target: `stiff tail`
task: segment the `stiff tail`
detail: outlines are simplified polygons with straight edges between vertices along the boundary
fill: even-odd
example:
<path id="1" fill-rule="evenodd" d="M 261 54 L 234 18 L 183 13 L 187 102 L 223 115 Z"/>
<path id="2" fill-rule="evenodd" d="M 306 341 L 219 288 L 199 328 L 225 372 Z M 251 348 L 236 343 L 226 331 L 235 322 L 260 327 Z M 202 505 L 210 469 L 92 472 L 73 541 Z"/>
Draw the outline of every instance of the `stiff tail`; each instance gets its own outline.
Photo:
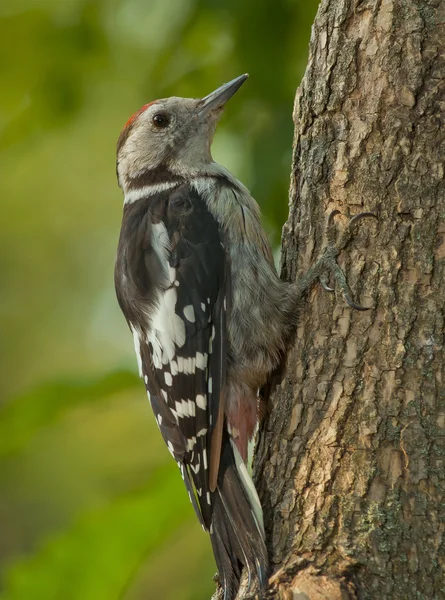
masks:
<path id="1" fill-rule="evenodd" d="M 243 568 L 247 568 L 249 589 L 253 577 L 257 579 L 260 588 L 264 588 L 267 578 L 268 562 L 261 505 L 252 481 L 237 449 L 226 431 L 223 438 L 217 488 L 212 495 L 213 512 L 211 522 L 210 533 L 213 550 L 219 573 L 221 585 L 224 589 L 224 600 L 234 600 L 238 591 Z"/>

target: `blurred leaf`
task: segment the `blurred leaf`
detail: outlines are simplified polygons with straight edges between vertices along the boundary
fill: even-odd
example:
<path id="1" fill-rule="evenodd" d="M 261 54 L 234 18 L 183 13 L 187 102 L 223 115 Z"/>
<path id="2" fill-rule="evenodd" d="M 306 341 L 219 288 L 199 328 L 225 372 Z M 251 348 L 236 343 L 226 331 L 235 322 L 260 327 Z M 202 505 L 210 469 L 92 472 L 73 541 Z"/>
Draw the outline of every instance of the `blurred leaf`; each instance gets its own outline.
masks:
<path id="1" fill-rule="evenodd" d="M 215 589 L 213 578 L 216 568 L 208 536 L 204 535 L 196 520 L 186 522 L 176 529 L 157 549 L 155 554 L 148 557 L 138 571 L 125 594 L 122 600 L 146 600 L 147 598 L 165 600 L 209 600 Z M 174 572 L 175 578 L 168 577 L 168 588 L 166 584 L 166 572 Z"/>
<path id="2" fill-rule="evenodd" d="M 45 128 L 46 131 L 64 124 L 77 115 L 83 109 L 87 87 L 86 81 L 89 71 L 98 68 L 104 69 L 108 63 L 108 48 L 100 18 L 98 3 L 81 0 L 63 3 L 51 0 L 33 6 L 29 3 L 28 9 L 0 15 L 0 67 L 0 75 L 13 81 L 14 85 L 5 86 L 5 90 L 0 99 L 0 126 L 3 108 L 11 110 L 15 117 L 6 122 L 4 129 L 0 128 L 0 150 Z M 16 50 L 12 57 L 9 49 L 16 39 L 27 41 L 16 45 Z M 64 5 L 67 11 L 60 10 L 60 5 Z"/>
<path id="3" fill-rule="evenodd" d="M 159 469 L 152 477 L 148 488 L 133 495 L 122 498 L 98 512 L 85 516 L 71 529 L 47 541 L 32 558 L 18 562 L 6 572 L 4 593 L 0 596 L 0 600 L 60 600 L 111 600 L 120 598 L 142 559 L 150 555 L 177 527 L 191 517 L 192 507 L 174 500 L 185 492 L 175 464 L 167 468 Z M 167 580 L 171 574 L 167 566 L 165 575 Z M 151 597 L 148 589 L 146 597 Z"/>
<path id="4" fill-rule="evenodd" d="M 131 599 L 207 600 L 207 579 L 201 571 L 212 568 L 207 538 L 195 523 L 174 530 L 170 519 L 180 517 L 189 506 L 176 508 L 177 497 L 188 503 L 174 464 L 157 486 L 161 495 L 150 497 L 149 491 L 123 497 L 169 458 L 144 397 L 143 385 L 131 371 L 110 372 L 114 365 L 133 365 L 131 338 L 114 296 L 112 271 L 121 216 L 121 197 L 115 181 L 114 148 L 119 129 L 131 113 L 151 99 L 173 95 L 198 97 L 247 70 L 252 77 L 230 106 L 218 127 L 213 151 L 215 159 L 226 166 L 249 187 L 263 210 L 263 222 L 276 250 L 279 245 L 279 234 L 286 215 L 293 126 L 291 104 L 305 67 L 311 23 L 319 0 L 225 0 L 7 0 L 0 3 L 0 131 L 2 219 L 0 226 L 0 269 L 3 283 L 0 298 L 0 533 L 0 563 L 37 550 L 35 558 L 20 563 L 11 572 L 3 600 L 102 599 L 114 599 L 146 549 L 150 558 L 137 584 L 128 590 Z M 157 516 L 168 539 L 150 531 Z M 94 515 L 68 531 L 79 516 L 95 510 Z M 41 542 L 57 531 L 59 536 L 42 549 Z M 167 492 L 171 475 L 177 496 Z M 153 544 L 162 544 L 153 558 Z"/>
<path id="5" fill-rule="evenodd" d="M 9 453 L 19 451 L 37 430 L 48 425 L 65 410 L 84 404 L 106 400 L 119 392 L 133 388 L 140 384 L 140 379 L 131 371 L 116 371 L 100 378 L 68 380 L 44 384 L 27 393 L 9 401 L 7 405 L 0 409 L 0 458 Z"/>

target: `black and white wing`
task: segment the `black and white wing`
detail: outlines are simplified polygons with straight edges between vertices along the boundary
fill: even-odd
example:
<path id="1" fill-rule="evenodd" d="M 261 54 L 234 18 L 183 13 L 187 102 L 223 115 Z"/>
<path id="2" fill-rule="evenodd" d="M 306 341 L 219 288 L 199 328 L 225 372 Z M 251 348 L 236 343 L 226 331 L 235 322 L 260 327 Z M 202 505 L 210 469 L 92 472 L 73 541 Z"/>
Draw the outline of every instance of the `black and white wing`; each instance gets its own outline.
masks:
<path id="1" fill-rule="evenodd" d="M 208 529 L 211 521 L 211 494 L 216 486 L 223 422 L 223 391 L 227 361 L 226 314 L 230 276 L 222 235 L 217 222 L 208 210 L 206 203 L 194 189 L 185 184 L 180 187 L 125 207 L 115 277 L 118 300 L 133 333 L 140 371 L 146 385 L 159 428 L 170 451 L 178 463 L 195 509 L 203 525 Z"/>

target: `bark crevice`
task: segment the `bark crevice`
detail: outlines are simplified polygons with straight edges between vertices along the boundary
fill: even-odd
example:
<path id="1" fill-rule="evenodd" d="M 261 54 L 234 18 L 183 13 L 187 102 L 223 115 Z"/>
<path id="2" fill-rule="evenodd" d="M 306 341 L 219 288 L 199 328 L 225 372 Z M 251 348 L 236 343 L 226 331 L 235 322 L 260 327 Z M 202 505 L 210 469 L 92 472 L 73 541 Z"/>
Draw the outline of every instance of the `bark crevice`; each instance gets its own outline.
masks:
<path id="1" fill-rule="evenodd" d="M 361 223 L 351 244 L 338 258 L 359 303 L 373 307 L 366 313 L 351 312 L 339 294 L 329 295 L 316 285 L 302 304 L 294 342 L 275 381 L 268 415 L 261 428 L 254 464 L 255 479 L 264 508 L 273 573 L 268 598 L 348 598 L 405 600 L 414 597 L 428 599 L 445 598 L 443 533 L 445 529 L 445 386 L 443 381 L 445 302 L 445 190 L 443 161 L 445 154 L 445 8 L 441 0 L 324 0 L 320 5 L 312 34 L 307 72 L 296 95 L 294 110 L 295 134 L 292 166 L 289 217 L 283 229 L 282 278 L 293 282 L 304 273 L 322 252 L 325 215 L 338 208 L 346 218 L 364 210 L 379 213 L 379 224 Z"/>

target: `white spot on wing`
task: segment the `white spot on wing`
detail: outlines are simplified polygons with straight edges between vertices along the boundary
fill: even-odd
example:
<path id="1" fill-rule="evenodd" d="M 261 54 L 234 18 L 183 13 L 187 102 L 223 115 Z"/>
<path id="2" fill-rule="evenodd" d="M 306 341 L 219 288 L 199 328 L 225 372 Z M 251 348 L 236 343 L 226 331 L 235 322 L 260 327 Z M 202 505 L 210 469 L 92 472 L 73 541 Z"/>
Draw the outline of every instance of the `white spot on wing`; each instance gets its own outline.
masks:
<path id="1" fill-rule="evenodd" d="M 205 313 L 206 307 L 205 303 L 201 303 L 201 308 Z"/>
<path id="2" fill-rule="evenodd" d="M 200 394 L 196 396 L 196 403 L 198 407 L 204 410 L 206 409 L 207 405 L 207 403 L 206 396 Z"/>
<path id="3" fill-rule="evenodd" d="M 181 402 L 175 401 L 175 405 L 178 418 L 179 417 L 183 417 L 183 415 L 182 400 Z"/>
<path id="4" fill-rule="evenodd" d="M 196 352 L 196 367 L 200 369 L 205 369 L 207 365 L 207 356 L 209 356 L 205 353 Z"/>
<path id="5" fill-rule="evenodd" d="M 169 440 L 167 443 L 167 446 L 169 450 L 173 457 L 174 457 L 174 448 L 171 442 Z"/>
<path id="6" fill-rule="evenodd" d="M 183 372 L 186 374 L 194 374 L 195 372 L 195 367 L 196 359 L 194 358 L 188 357 L 190 358 L 185 358 L 183 361 Z"/>
<path id="7" fill-rule="evenodd" d="M 185 316 L 187 320 L 193 323 L 195 322 L 195 316 L 194 309 L 193 305 L 189 305 L 185 306 L 183 311 Z"/>
<path id="8" fill-rule="evenodd" d="M 193 450 L 194 447 L 196 443 L 196 437 L 194 436 L 187 440 L 187 450 L 189 451 Z"/>
<path id="9" fill-rule="evenodd" d="M 195 403 L 191 400 L 186 401 L 188 402 L 189 411 L 189 415 L 194 417 L 196 413 L 196 410 Z"/>
<path id="10" fill-rule="evenodd" d="M 164 372 L 164 377 L 166 385 L 171 386 L 172 384 L 172 375 L 168 372 Z"/>
<path id="11" fill-rule="evenodd" d="M 195 403 L 191 400 L 186 400 L 182 399 L 181 401 L 175 401 L 175 406 L 178 417 L 194 417 L 196 409 L 195 408 Z"/>

